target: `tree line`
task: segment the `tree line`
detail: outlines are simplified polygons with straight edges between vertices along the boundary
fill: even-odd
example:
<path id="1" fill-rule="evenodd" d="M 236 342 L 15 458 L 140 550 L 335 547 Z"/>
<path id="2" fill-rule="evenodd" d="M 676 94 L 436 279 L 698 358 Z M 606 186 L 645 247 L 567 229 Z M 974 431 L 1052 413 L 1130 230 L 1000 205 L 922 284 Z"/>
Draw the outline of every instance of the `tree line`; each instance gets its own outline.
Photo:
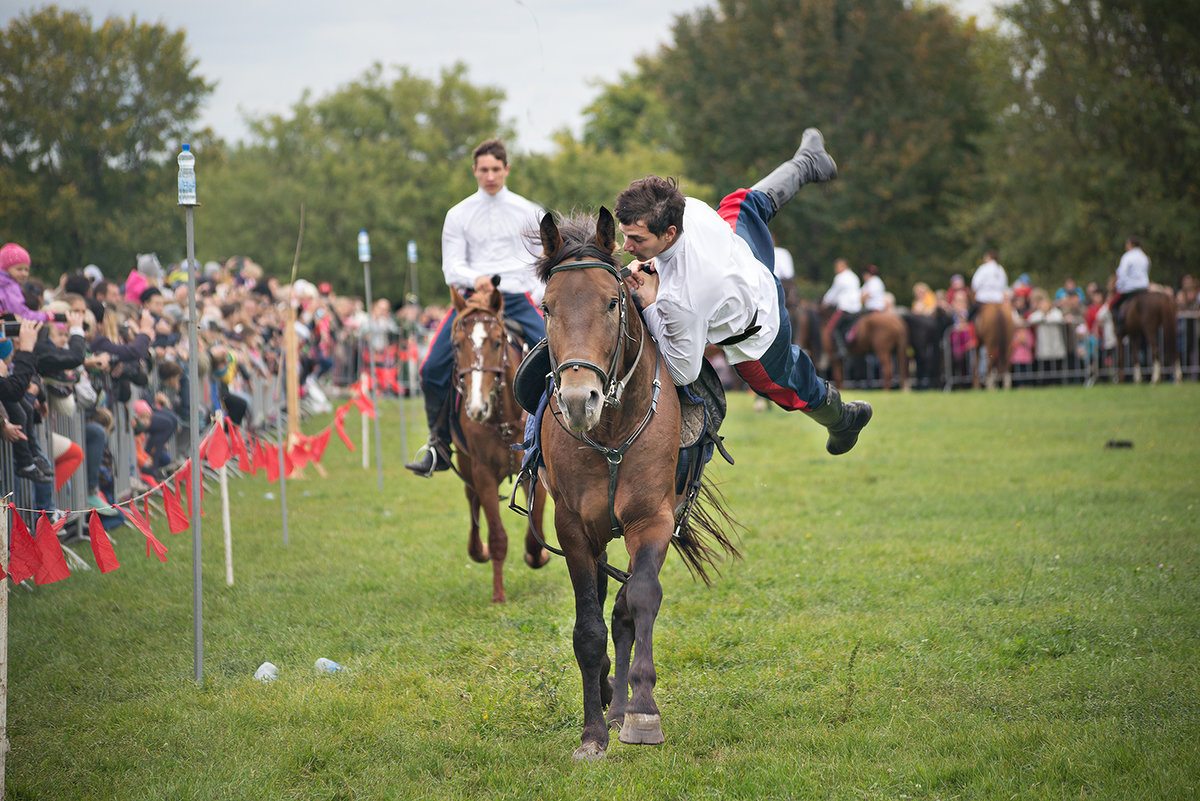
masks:
<path id="1" fill-rule="evenodd" d="M 582 136 L 559 132 L 549 153 L 514 153 L 509 187 L 552 210 L 595 212 L 633 179 L 649 173 L 677 176 L 687 193 L 714 202 L 731 189 L 748 185 L 793 153 L 804 126 L 819 126 L 840 166 L 839 181 L 803 190 L 772 225 L 779 244 L 793 251 L 799 276 L 817 288 L 829 283 L 834 258 L 875 265 L 902 301 L 917 279 L 944 286 L 953 273 L 970 274 L 986 249 L 995 248 L 1011 274 L 1028 273 L 1040 284 L 1103 279 L 1113 271 L 1125 237 L 1139 234 L 1153 260 L 1153 279 L 1169 284 L 1191 271 L 1200 245 L 1200 134 L 1195 119 L 1200 83 L 1200 7 L 1143 0 L 1019 0 L 997 8 L 998 24 L 987 28 L 940 5 L 889 0 L 723 0 L 676 19 L 667 45 L 642 57 L 587 105 Z M 94 263 L 115 276 L 133 267 L 135 253 L 156 251 L 164 262 L 183 260 L 181 215 L 173 214 L 175 154 L 184 140 L 197 152 L 203 207 L 195 214 L 199 260 L 248 255 L 284 281 L 290 276 L 302 206 L 306 217 L 299 271 L 351 291 L 363 290 L 354 237 L 362 226 L 371 229 L 373 292 L 396 301 L 410 291 L 406 250 L 416 241 L 421 301 L 444 300 L 439 236 L 445 210 L 474 190 L 469 151 L 484 138 L 516 134 L 501 114 L 502 90 L 475 83 L 461 63 L 428 80 L 401 66 L 374 65 L 354 81 L 323 97 L 302 96 L 287 114 L 252 118 L 247 140 L 231 144 L 195 127 L 202 101 L 214 91 L 179 30 L 112 17 L 96 25 L 88 14 L 49 6 L 14 19 L 0 37 L 0 239 L 22 241 L 50 275 Z"/>

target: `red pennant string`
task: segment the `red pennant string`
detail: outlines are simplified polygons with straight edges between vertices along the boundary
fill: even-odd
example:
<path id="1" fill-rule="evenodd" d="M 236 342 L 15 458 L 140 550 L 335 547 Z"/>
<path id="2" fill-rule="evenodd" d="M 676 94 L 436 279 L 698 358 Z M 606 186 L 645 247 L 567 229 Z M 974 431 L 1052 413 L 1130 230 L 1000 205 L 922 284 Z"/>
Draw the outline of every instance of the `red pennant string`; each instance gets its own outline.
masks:
<path id="1" fill-rule="evenodd" d="M 198 449 L 198 456 L 201 461 L 205 461 L 213 432 L 211 429 L 206 437 L 204 437 L 201 442 Z"/>
<path id="2" fill-rule="evenodd" d="M 147 558 L 151 555 L 152 549 L 160 560 L 165 563 L 166 559 L 167 547 L 160 542 L 153 534 L 151 530 L 148 522 L 137 509 L 135 505 L 131 504 L 126 514 L 138 529 L 143 533 L 146 538 L 147 546 Z"/>
<path id="3" fill-rule="evenodd" d="M 246 447 L 241 430 L 231 422 L 229 424 L 229 438 L 232 454 L 238 458 L 238 469 L 244 473 L 250 471 L 253 467 L 251 458 Z"/>
<path id="4" fill-rule="evenodd" d="M 102 574 L 116 569 L 120 567 L 110 540 L 104 528 L 101 520 L 96 510 L 92 509 L 89 516 L 89 535 L 92 551 L 98 567 Z"/>
<path id="5" fill-rule="evenodd" d="M 10 540 L 10 562 L 9 569 L 12 580 L 18 584 L 25 580 L 34 576 L 41 564 L 41 555 L 22 518 L 17 511 L 14 504 L 10 502 L 7 506 L 11 512 L 12 528 Z"/>
<path id="6" fill-rule="evenodd" d="M 313 462 L 319 463 L 323 457 L 325 451 L 332 435 L 332 428 L 328 427 L 321 433 L 310 441 L 309 450 L 310 456 Z"/>
<path id="7" fill-rule="evenodd" d="M 255 475 L 261 470 L 267 469 L 267 455 L 260 440 L 254 440 L 252 468 Z"/>
<path id="8" fill-rule="evenodd" d="M 229 443 L 223 426 L 216 426 L 209 437 L 209 446 L 207 454 L 207 460 L 215 469 L 219 469 L 227 463 L 231 453 Z"/>
<path id="9" fill-rule="evenodd" d="M 55 529 L 43 511 L 37 522 L 37 530 L 36 545 L 41 557 L 41 566 L 35 574 L 35 584 L 40 585 L 52 583 L 69 577 L 70 573 Z"/>
<path id="10" fill-rule="evenodd" d="M 309 442 L 309 438 L 301 434 L 296 437 L 294 443 L 288 451 L 287 456 L 291 461 L 293 469 L 302 469 L 311 459 L 308 449 Z"/>
<path id="11" fill-rule="evenodd" d="M 291 478 L 296 468 L 296 466 L 289 452 L 286 448 L 282 449 L 284 465 L 284 474 L 287 478 Z"/>
<path id="12" fill-rule="evenodd" d="M 177 534 L 187 530 L 190 526 L 189 519 L 184 513 L 178 496 L 174 493 L 164 484 L 162 490 L 168 525 L 172 534 Z"/>
<path id="13" fill-rule="evenodd" d="M 355 446 L 349 438 L 345 430 L 345 418 L 353 403 L 346 404 L 335 411 L 335 420 L 334 427 L 339 437 L 350 451 L 355 451 Z"/>
<path id="14" fill-rule="evenodd" d="M 280 469 L 279 450 L 274 446 L 269 444 L 265 446 L 266 460 L 265 465 L 266 469 L 268 482 L 275 483 L 279 478 Z"/>
<path id="15" fill-rule="evenodd" d="M 358 407 L 360 411 L 370 419 L 374 419 L 375 415 L 375 407 L 372 401 L 363 394 L 355 394 L 352 399 L 353 404 Z"/>

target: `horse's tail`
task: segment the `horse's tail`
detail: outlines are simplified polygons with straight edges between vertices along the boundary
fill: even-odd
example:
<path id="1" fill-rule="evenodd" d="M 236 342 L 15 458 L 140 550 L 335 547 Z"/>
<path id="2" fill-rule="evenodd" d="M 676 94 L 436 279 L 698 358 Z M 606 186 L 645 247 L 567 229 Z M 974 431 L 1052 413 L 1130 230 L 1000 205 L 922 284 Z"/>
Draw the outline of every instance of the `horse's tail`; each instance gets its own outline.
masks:
<path id="1" fill-rule="evenodd" d="M 726 534 L 727 530 L 736 530 L 743 527 L 729 514 L 724 497 L 717 486 L 708 479 L 703 477 L 697 502 L 685 506 L 682 519 L 677 521 L 672 543 L 693 576 L 702 579 L 707 586 L 712 584 L 707 568 L 712 568 L 719 573 L 718 561 L 723 559 L 721 551 L 733 558 L 740 559 L 741 555 L 734 541 Z M 713 540 L 719 549 L 709 544 L 709 540 Z"/>

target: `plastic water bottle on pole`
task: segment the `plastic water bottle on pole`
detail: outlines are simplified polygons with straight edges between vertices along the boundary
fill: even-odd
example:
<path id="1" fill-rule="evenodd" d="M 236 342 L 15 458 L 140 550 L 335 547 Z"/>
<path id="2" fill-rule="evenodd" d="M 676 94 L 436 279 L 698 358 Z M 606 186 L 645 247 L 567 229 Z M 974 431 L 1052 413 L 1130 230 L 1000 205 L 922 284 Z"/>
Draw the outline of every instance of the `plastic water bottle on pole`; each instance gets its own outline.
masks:
<path id="1" fill-rule="evenodd" d="M 178 168 L 178 203 L 185 211 L 186 248 L 188 284 L 188 301 L 189 385 L 189 416 L 191 477 L 190 482 L 190 507 L 192 511 L 193 605 L 194 678 L 198 683 L 203 677 L 202 573 L 201 568 L 201 505 L 198 492 L 203 478 L 199 453 L 200 430 L 199 425 L 200 383 L 197 354 L 199 354 L 196 301 L 196 266 L 194 240 L 194 207 L 198 205 L 194 155 L 189 144 L 184 143 L 177 158 Z"/>
<path id="2" fill-rule="evenodd" d="M 358 233 L 358 256 L 363 265 L 368 328 L 367 340 L 369 359 L 369 379 L 367 386 L 371 402 L 376 408 L 374 422 L 378 489 L 382 492 L 382 458 L 379 414 L 374 387 L 377 375 L 376 370 L 374 340 L 371 329 L 373 305 L 370 275 L 370 250 L 369 237 L 365 228 Z"/>

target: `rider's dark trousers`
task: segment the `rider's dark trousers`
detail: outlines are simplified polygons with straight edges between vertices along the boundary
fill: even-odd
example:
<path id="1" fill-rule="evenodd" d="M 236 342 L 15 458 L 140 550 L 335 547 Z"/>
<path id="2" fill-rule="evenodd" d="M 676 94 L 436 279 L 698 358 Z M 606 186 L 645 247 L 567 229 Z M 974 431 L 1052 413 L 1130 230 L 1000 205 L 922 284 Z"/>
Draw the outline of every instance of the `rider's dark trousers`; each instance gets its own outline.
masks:
<path id="1" fill-rule="evenodd" d="M 808 355 L 792 342 L 792 334 L 782 286 L 776 276 L 775 283 L 778 295 L 779 328 L 775 338 L 765 354 L 758 360 L 737 363 L 734 367 L 739 375 L 753 391 L 789 411 L 813 409 L 825 402 L 827 392 L 825 382 L 819 377 Z M 765 193 L 754 190 L 740 189 L 723 198 L 717 212 L 728 222 L 735 232 L 749 244 L 754 255 L 773 274 L 774 244 L 767 225 L 777 211 Z"/>

